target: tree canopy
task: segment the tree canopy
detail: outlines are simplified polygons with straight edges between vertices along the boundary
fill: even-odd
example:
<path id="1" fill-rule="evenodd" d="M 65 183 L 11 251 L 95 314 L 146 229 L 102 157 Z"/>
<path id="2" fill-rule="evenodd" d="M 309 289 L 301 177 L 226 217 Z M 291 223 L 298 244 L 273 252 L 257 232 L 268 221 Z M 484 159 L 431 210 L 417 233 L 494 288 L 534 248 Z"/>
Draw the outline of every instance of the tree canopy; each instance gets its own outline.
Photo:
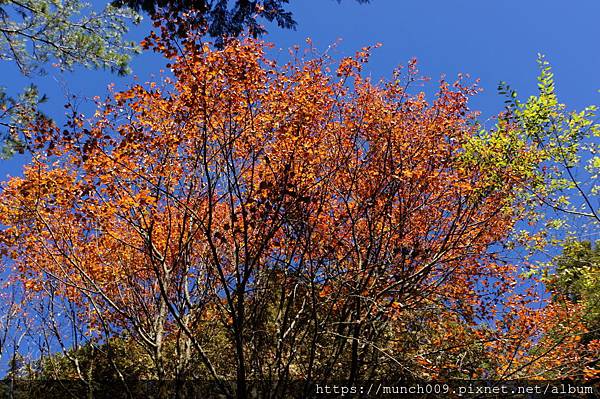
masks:
<path id="1" fill-rule="evenodd" d="M 367 47 L 336 64 L 325 56 L 315 54 L 279 65 L 267 56 L 265 44 L 256 39 L 230 40 L 219 51 L 191 35 L 180 48 L 169 35 L 152 34 L 144 43 L 169 57 L 173 76 L 98 99 L 96 115 L 88 120 L 76 112 L 64 130 L 42 120 L 29 134 L 34 156 L 22 175 L 7 182 L 0 197 L 1 249 L 18 270 L 21 283 L 40 304 L 39 310 L 52 325 L 73 325 L 74 342 L 88 342 L 102 348 L 121 337 L 147 355 L 150 376 L 159 380 L 198 378 L 211 380 L 228 396 L 246 397 L 249 381 L 265 381 L 267 391 L 288 394 L 294 380 L 324 381 L 331 378 L 349 381 L 394 375 L 406 378 L 524 378 L 539 375 L 561 378 L 585 369 L 596 349 L 580 341 L 585 327 L 574 316 L 578 306 L 549 305 L 539 310 L 540 294 L 522 279 L 518 266 L 501 260 L 497 251 L 526 211 L 527 188 L 539 183 L 547 153 L 522 136 L 522 127 L 501 116 L 495 129 L 483 131 L 466 105 L 478 88 L 462 81 L 441 83 L 434 101 L 409 88 L 420 79 L 414 61 L 388 81 L 374 82 L 360 74 L 373 49 Z M 84 352 L 65 351 L 69 360 Z"/>

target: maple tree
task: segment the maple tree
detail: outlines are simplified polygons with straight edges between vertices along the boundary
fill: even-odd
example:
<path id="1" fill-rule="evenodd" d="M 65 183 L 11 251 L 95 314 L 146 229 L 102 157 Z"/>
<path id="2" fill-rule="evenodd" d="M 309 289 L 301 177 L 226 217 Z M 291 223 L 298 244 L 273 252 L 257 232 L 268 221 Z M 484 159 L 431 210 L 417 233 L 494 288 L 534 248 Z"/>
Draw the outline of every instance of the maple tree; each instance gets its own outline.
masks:
<path id="1" fill-rule="evenodd" d="M 406 73 L 398 69 L 391 80 L 375 83 L 360 74 L 372 48 L 365 48 L 337 64 L 315 53 L 280 66 L 267 57 L 265 44 L 255 39 L 229 40 L 222 50 L 215 50 L 190 35 L 178 49 L 165 29 L 142 44 L 170 57 L 172 75 L 98 100 L 96 116 L 87 120 L 75 111 L 65 130 L 43 121 L 28 133 L 34 157 L 22 176 L 6 181 L 0 199 L 1 245 L 27 291 L 71 305 L 73 323 L 81 325 L 82 339 L 108 344 L 123 334 L 150 359 L 153 379 L 211 378 L 227 396 L 247 397 L 248 381 L 262 381 L 274 396 L 288 391 L 293 380 L 322 381 L 334 378 L 355 382 L 360 379 L 395 375 L 414 378 L 511 376 L 538 360 L 532 335 L 564 319 L 554 307 L 538 313 L 530 309 L 536 295 L 516 292 L 517 268 L 498 259 L 494 246 L 504 241 L 525 209 L 519 203 L 525 186 L 540 179 L 535 170 L 544 159 L 537 147 L 517 139 L 518 127 L 501 118 L 496 130 L 483 132 L 466 105 L 477 86 L 442 81 L 434 101 L 409 89 L 419 80 L 415 62 L 410 62 Z M 578 342 L 571 340 L 550 346 L 544 356 L 548 363 L 562 361 Z"/>

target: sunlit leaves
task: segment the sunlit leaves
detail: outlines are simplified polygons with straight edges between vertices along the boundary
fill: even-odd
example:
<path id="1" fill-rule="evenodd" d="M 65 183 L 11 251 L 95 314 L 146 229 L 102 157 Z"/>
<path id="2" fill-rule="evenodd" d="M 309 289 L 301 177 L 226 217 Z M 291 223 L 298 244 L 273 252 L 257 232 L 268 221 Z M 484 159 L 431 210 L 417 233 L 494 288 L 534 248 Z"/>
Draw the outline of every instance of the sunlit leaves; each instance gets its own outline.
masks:
<path id="1" fill-rule="evenodd" d="M 500 260 L 492 248 L 503 243 L 525 208 L 519 202 L 527 185 L 541 184 L 537 169 L 545 158 L 537 143 L 528 142 L 516 122 L 501 117 L 494 131 L 482 131 L 466 104 L 477 90 L 475 86 L 442 81 L 433 102 L 406 85 L 418 79 L 415 62 L 410 62 L 407 77 L 396 73 L 392 82 L 375 83 L 360 73 L 372 49 L 366 48 L 338 63 L 313 53 L 280 66 L 266 56 L 265 44 L 255 40 L 230 41 L 221 51 L 189 38 L 180 51 L 166 35 L 153 35 L 146 44 L 170 57 L 174 78 L 132 87 L 99 103 L 95 117 L 88 121 L 76 114 L 64 131 L 43 123 L 30 135 L 37 151 L 23 178 L 9 180 L 1 197 L 0 223 L 5 227 L 1 243 L 31 289 L 50 280 L 58 282 L 60 296 L 81 305 L 98 304 L 88 321 L 125 329 L 149 349 L 157 368 L 161 366 L 164 341 L 185 338 L 211 379 L 241 377 L 223 362 L 222 352 L 235 352 L 237 370 L 253 361 L 247 377 L 275 375 L 288 366 L 292 377 L 329 376 L 335 367 L 340 378 L 355 378 L 358 372 L 377 375 L 398 370 L 398 362 L 416 376 L 488 376 L 512 368 L 510 353 L 497 347 L 504 340 L 523 340 L 528 344 L 513 350 L 514 359 L 529 359 L 532 341 L 555 313 L 534 313 L 535 292 L 518 292 L 517 268 Z M 546 118 L 542 108 L 522 118 Z M 468 363 L 461 357 L 461 345 L 469 349 Z M 217 331 L 218 343 L 203 330 Z"/>

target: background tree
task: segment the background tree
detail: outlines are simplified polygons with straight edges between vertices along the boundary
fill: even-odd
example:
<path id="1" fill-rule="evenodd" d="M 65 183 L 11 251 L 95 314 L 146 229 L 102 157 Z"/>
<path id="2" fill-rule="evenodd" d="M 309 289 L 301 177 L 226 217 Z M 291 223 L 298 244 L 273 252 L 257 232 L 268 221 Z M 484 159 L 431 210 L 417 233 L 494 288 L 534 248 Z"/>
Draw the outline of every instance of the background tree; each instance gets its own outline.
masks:
<path id="1" fill-rule="evenodd" d="M 600 249 L 597 242 L 594 246 L 590 241 L 567 241 L 564 246 L 562 254 L 555 258 L 555 269 L 547 272 L 546 280 L 550 289 L 554 294 L 553 300 L 558 303 L 568 302 L 580 306 L 580 317 L 584 327 L 581 336 L 581 343 L 600 348 Z M 598 365 L 599 358 L 597 352 L 595 356 L 590 358 L 588 363 L 580 370 L 580 374 L 588 378 L 600 379 L 600 369 Z"/>
<path id="2" fill-rule="evenodd" d="M 25 77 L 44 72 L 45 67 L 50 63 L 62 70 L 70 70 L 76 65 L 95 68 L 105 68 L 123 74 L 127 73 L 131 55 L 137 51 L 137 44 L 123 39 L 130 21 L 137 23 L 139 17 L 131 9 L 108 6 L 100 12 L 92 10 L 90 6 L 78 0 L 51 1 L 47 0 L 34 0 L 16 1 L 8 0 L 0 3 L 0 61 L 14 63 Z M 22 148 L 20 130 L 34 119 L 38 113 L 38 104 L 46 98 L 40 97 L 35 87 L 31 86 L 19 96 L 9 96 L 6 88 L 0 89 L 0 124 L 6 128 L 3 135 L 6 143 L 3 149 L 5 157 Z"/>
<path id="3" fill-rule="evenodd" d="M 586 323 L 590 332 L 584 337 L 587 341 L 600 338 L 600 249 L 597 244 L 593 245 L 589 241 L 577 242 L 572 241 L 565 244 L 562 254 L 556 258 L 556 274 L 550 276 L 550 287 L 567 300 L 583 304 Z"/>

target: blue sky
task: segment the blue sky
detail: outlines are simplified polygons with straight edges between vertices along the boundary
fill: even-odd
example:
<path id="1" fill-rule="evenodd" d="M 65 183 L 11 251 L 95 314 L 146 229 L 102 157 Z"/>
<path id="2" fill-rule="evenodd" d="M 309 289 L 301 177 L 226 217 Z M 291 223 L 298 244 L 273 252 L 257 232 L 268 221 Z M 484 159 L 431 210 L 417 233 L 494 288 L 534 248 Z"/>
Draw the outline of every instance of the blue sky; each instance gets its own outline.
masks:
<path id="1" fill-rule="evenodd" d="M 486 118 L 502 110 L 503 100 L 496 92 L 498 81 L 506 81 L 522 95 L 533 94 L 536 86 L 536 54 L 544 53 L 554 68 L 559 98 L 573 108 L 600 103 L 600 45 L 600 25 L 597 21 L 600 11 L 600 0 L 583 0 L 568 2 L 557 0 L 504 0 L 498 1 L 464 0 L 451 1 L 439 0 L 372 0 L 371 4 L 361 5 L 352 0 L 343 0 L 340 5 L 334 0 L 291 0 L 290 9 L 299 25 L 297 31 L 283 30 L 267 24 L 270 33 L 264 38 L 283 50 L 279 58 L 285 60 L 287 49 L 295 44 L 302 44 L 309 36 L 317 48 L 322 50 L 341 39 L 333 56 L 351 55 L 363 46 L 380 42 L 384 45 L 375 51 L 365 72 L 376 78 L 389 77 L 394 67 L 414 57 L 418 59 L 421 72 L 432 79 L 428 91 L 434 90 L 436 82 L 443 73 L 452 81 L 460 71 L 480 80 L 480 85 L 485 91 L 473 99 L 471 108 L 482 112 Z M 61 121 L 64 114 L 65 92 L 86 98 L 105 94 L 108 83 L 115 82 L 117 88 L 123 88 L 134 81 L 134 75 L 122 78 L 105 71 L 92 71 L 80 69 L 70 73 L 59 73 L 50 69 L 49 74 L 34 80 L 51 99 L 43 108 L 47 114 Z M 133 59 L 132 69 L 140 81 L 148 81 L 165 63 L 157 54 L 147 53 Z M 12 91 L 22 88 L 27 82 L 9 62 L 0 63 L 3 84 Z M 0 161 L 0 180 L 8 175 L 18 175 L 26 157 L 17 157 L 9 161 Z M 141 40 L 151 27 L 146 17 L 145 23 L 129 32 L 132 39 Z"/>
<path id="2" fill-rule="evenodd" d="M 300 26 L 296 32 L 275 32 L 268 38 L 281 47 L 287 47 L 310 36 L 317 45 L 325 47 L 339 38 L 343 40 L 340 50 L 348 54 L 361 46 L 381 42 L 384 46 L 376 51 L 369 68 L 373 76 L 387 76 L 395 65 L 406 62 L 410 57 L 417 57 L 422 72 L 435 80 L 443 73 L 452 79 L 459 71 L 480 79 L 485 93 L 472 104 L 487 114 L 495 113 L 502 104 L 495 91 L 498 81 L 505 80 L 525 94 L 531 93 L 535 87 L 537 73 L 535 60 L 538 52 L 545 53 L 555 69 L 558 91 L 564 101 L 576 107 L 600 102 L 600 48 L 598 44 L 600 25 L 597 19 L 600 14 L 600 2 L 592 0 L 567 2 L 556 0 L 505 0 L 497 1 L 463 0 L 452 1 L 430 0 L 411 1 L 395 0 L 373 0 L 369 5 L 360 5 L 351 0 L 343 0 L 341 6 L 332 0 L 292 0 L 292 9 Z"/>

